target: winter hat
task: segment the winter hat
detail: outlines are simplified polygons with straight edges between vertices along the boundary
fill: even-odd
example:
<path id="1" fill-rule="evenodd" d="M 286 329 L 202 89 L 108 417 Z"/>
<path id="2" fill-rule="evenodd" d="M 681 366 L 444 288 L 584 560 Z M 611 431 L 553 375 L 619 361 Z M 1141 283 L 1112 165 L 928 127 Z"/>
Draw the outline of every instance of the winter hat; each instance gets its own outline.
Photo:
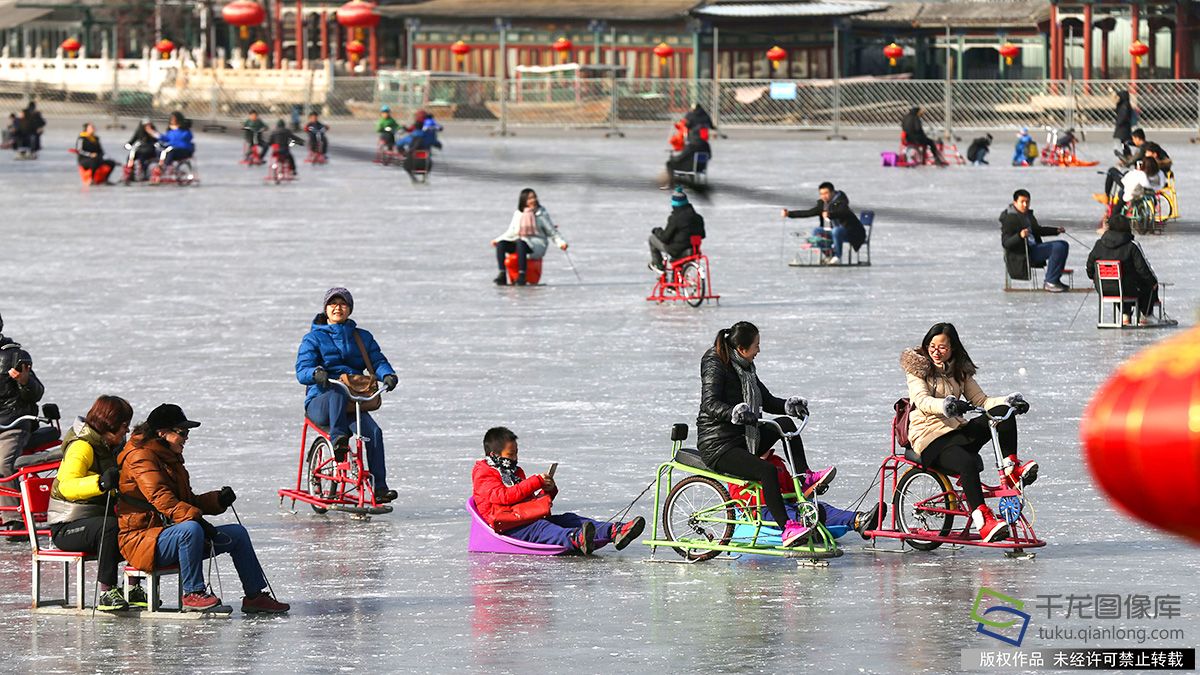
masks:
<path id="1" fill-rule="evenodd" d="M 354 303 L 353 297 L 348 289 L 341 287 L 332 287 L 325 293 L 322 308 L 329 304 L 330 300 L 335 297 L 339 297 L 343 298 L 351 311 L 353 311 Z"/>
<path id="2" fill-rule="evenodd" d="M 688 204 L 688 199 L 681 186 L 676 186 L 671 196 L 671 206 L 674 208 L 678 208 Z"/>
<path id="3" fill-rule="evenodd" d="M 199 422 L 188 419 L 180 407 L 174 404 L 164 403 L 152 410 L 146 421 L 148 427 L 153 431 L 172 428 L 189 429 L 200 426 Z"/>

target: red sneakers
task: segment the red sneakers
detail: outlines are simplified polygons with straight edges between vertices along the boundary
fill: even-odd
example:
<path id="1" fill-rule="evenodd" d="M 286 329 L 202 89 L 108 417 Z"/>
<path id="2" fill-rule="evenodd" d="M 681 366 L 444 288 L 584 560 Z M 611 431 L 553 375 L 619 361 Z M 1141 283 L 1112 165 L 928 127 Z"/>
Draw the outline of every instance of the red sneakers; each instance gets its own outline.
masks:
<path id="1" fill-rule="evenodd" d="M 615 550 L 622 550 L 637 537 L 643 532 L 645 525 L 645 519 L 639 516 L 632 520 L 620 525 L 614 525 L 614 534 L 613 539 Z"/>
<path id="2" fill-rule="evenodd" d="M 198 592 L 185 594 L 182 599 L 182 611 L 187 612 L 204 612 L 212 610 L 221 605 L 221 600 L 217 597 L 206 590 Z"/>
<path id="3" fill-rule="evenodd" d="M 243 598 L 241 609 L 243 613 L 249 614 L 254 613 L 261 613 L 276 614 L 288 612 L 290 609 L 290 605 L 278 601 L 267 592 L 264 591 L 255 596 Z"/>
<path id="4" fill-rule="evenodd" d="M 1031 460 L 1022 463 L 1015 454 L 1007 457 L 1004 464 L 1010 486 L 1015 488 L 1024 485 L 1030 485 L 1035 482 L 1038 476 L 1038 462 Z"/>
<path id="5" fill-rule="evenodd" d="M 569 537 L 569 545 L 583 555 L 590 555 L 594 549 L 594 542 L 595 530 L 594 525 L 590 522 L 585 522 L 575 533 Z"/>
<path id="6" fill-rule="evenodd" d="M 990 508 L 984 504 L 974 510 L 971 515 L 972 521 L 982 540 L 989 543 L 1009 537 L 1009 527 L 1007 523 L 996 519 Z"/>

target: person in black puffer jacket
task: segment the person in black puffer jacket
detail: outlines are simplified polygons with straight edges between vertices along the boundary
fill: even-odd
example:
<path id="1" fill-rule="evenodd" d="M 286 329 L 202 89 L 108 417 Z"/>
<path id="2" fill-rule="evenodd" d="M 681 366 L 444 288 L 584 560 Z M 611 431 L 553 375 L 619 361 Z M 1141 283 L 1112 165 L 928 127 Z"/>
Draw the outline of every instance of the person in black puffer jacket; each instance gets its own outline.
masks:
<path id="1" fill-rule="evenodd" d="M 676 259 L 692 254 L 691 236 L 705 237 L 704 220 L 689 202 L 682 188 L 677 186 L 673 192 L 671 200 L 672 211 L 669 216 L 666 228 L 654 228 L 648 240 L 651 254 L 650 269 L 660 274 L 664 271 L 663 255 Z"/>
<path id="2" fill-rule="evenodd" d="M 75 149 L 80 167 L 91 172 L 90 180 L 93 185 L 107 185 L 111 184 L 108 179 L 116 163 L 112 160 L 105 158 L 103 149 L 93 124 L 89 122 L 83 125 L 83 129 L 76 141 Z"/>
<path id="3" fill-rule="evenodd" d="M 807 400 L 794 396 L 785 400 L 774 396 L 757 378 L 754 361 L 759 351 L 759 331 L 753 324 L 743 321 L 718 332 L 712 348 L 706 351 L 701 361 L 702 388 L 700 409 L 696 424 L 698 449 L 704 463 L 716 472 L 761 482 L 767 508 L 783 533 L 783 546 L 789 546 L 807 539 L 809 532 L 803 524 L 789 519 L 783 500 L 775 466 L 765 459 L 780 438 L 773 425 L 758 426 L 761 412 L 798 417 L 807 415 Z M 836 468 L 813 471 L 809 470 L 801 440 L 797 435 L 787 443 L 794 470 L 802 477 L 801 486 L 806 496 L 823 492 L 836 474 Z M 787 416 L 775 419 L 785 431 L 796 431 L 796 425 Z"/>
<path id="4" fill-rule="evenodd" d="M 1127 296 L 1135 296 L 1143 325 L 1156 324 L 1157 320 L 1152 313 L 1154 305 L 1158 303 L 1158 279 L 1149 264 L 1139 244 L 1135 241 L 1129 219 L 1119 214 L 1109 217 L 1107 229 L 1094 246 L 1088 257 L 1086 271 L 1089 278 L 1095 280 L 1097 260 L 1114 260 L 1120 262 L 1122 292 Z M 1127 321 L 1131 312 L 1126 312 Z"/>
<path id="5" fill-rule="evenodd" d="M 1132 130 L 1134 122 L 1134 110 L 1130 101 L 1130 95 L 1128 91 L 1120 91 L 1116 93 L 1115 119 L 1113 136 L 1114 142 L 1114 151 L 1119 158 L 1129 154 L 1129 147 L 1132 143 Z"/>
<path id="6" fill-rule="evenodd" d="M 20 344 L 2 335 L 3 321 L 0 317 L 0 425 L 9 425 L 22 416 L 38 414 L 37 404 L 44 394 L 44 387 L 33 370 L 31 356 Z M 36 426 L 35 422 L 26 421 L 0 432 L 0 477 L 11 476 L 15 471 L 15 463 L 29 442 L 30 436 Z M 21 514 L 16 510 L 2 512 L 4 529 L 14 529 L 21 526 Z M 11 497 L 0 497 L 0 505 L 17 507 L 20 501 Z M 10 483 L 6 487 L 18 488 L 16 484 Z"/>

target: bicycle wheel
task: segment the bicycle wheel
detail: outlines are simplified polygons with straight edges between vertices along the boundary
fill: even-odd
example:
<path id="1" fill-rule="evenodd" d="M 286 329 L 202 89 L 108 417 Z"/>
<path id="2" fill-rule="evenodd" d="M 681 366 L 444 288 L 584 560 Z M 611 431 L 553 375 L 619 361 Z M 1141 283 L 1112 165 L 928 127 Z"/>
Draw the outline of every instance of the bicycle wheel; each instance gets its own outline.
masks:
<path id="1" fill-rule="evenodd" d="M 662 514 L 662 523 L 665 539 L 683 544 L 692 541 L 697 543 L 727 545 L 731 539 L 734 529 L 732 522 L 711 522 L 706 519 L 717 519 L 734 520 L 735 516 L 726 487 L 711 479 L 700 476 L 690 476 L 673 486 L 664 502 Z M 700 548 L 672 547 L 678 554 L 689 560 L 698 561 L 709 560 L 719 555 L 722 551 Z"/>
<path id="2" fill-rule="evenodd" d="M 310 493 L 322 498 L 331 498 L 337 492 L 337 483 L 329 478 L 330 472 L 334 471 L 336 466 L 333 460 L 333 452 L 329 440 L 319 436 L 311 445 L 306 458 L 305 473 L 308 477 L 308 488 Z M 312 509 L 319 514 L 325 514 L 329 509 L 312 504 Z"/>
<path id="3" fill-rule="evenodd" d="M 954 516 L 946 514 L 928 511 L 925 507 L 948 509 L 954 508 L 954 500 L 949 495 L 952 491 L 947 479 L 941 475 L 919 467 L 913 467 L 900 478 L 893 496 L 893 510 L 899 530 L 903 532 L 912 532 L 917 530 L 936 531 L 943 537 L 949 535 L 953 529 Z M 912 539 L 907 539 L 907 543 L 917 550 L 930 551 L 939 547 L 941 542 Z M 923 507 L 919 508 L 916 504 L 923 503 Z"/>
<path id="4" fill-rule="evenodd" d="M 693 307 L 698 307 L 703 304 L 706 288 L 706 282 L 702 265 L 697 260 L 686 264 L 679 274 L 683 284 L 680 293 L 684 298 L 686 303 Z"/>

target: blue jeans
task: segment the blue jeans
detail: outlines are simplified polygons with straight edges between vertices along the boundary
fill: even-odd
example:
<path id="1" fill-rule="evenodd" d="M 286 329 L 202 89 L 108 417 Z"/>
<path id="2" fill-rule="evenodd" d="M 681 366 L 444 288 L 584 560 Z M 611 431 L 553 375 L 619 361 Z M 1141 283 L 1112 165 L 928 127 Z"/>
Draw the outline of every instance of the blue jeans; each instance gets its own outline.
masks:
<path id="1" fill-rule="evenodd" d="M 1069 246 L 1068 242 L 1057 240 L 1038 244 L 1029 244 L 1029 260 L 1031 266 L 1039 266 L 1044 264 L 1046 268 L 1045 283 L 1058 283 L 1065 266 L 1069 251 Z"/>
<path id="2" fill-rule="evenodd" d="M 820 503 L 821 522 L 828 527 L 831 526 L 844 526 L 849 528 L 853 528 L 856 512 L 843 510 L 832 506 L 824 502 Z M 785 506 L 790 520 L 801 521 L 800 515 L 795 502 L 789 502 Z"/>
<path id="3" fill-rule="evenodd" d="M 313 398 L 306 406 L 306 415 L 313 423 L 327 429 L 332 439 L 342 436 L 349 437 L 352 431 L 357 431 L 352 412 L 348 414 L 346 406 L 351 401 L 342 390 L 331 387 Z M 388 491 L 386 467 L 382 432 L 369 413 L 363 412 L 362 417 L 362 433 L 366 446 L 366 453 L 368 468 L 373 479 L 375 493 L 382 493 Z"/>
<path id="4" fill-rule="evenodd" d="M 203 561 L 207 558 L 204 532 L 200 524 L 194 521 L 183 521 L 165 529 L 159 535 L 156 542 L 155 567 L 159 568 L 179 565 L 182 589 L 185 594 L 204 591 Z M 230 553 L 246 597 L 254 597 L 263 591 L 266 586 L 264 575 L 247 532 L 243 526 L 236 524 L 216 526 L 222 536 L 218 536 L 212 547 L 213 554 Z"/>
<path id="5" fill-rule="evenodd" d="M 827 255 L 831 255 L 840 260 L 842 249 L 847 240 L 846 228 L 839 224 L 833 227 L 831 232 L 832 240 L 828 231 L 821 227 L 814 228 L 811 234 L 815 237 L 819 237 L 823 240 L 819 245 L 822 252 Z"/>
<path id="6" fill-rule="evenodd" d="M 585 522 L 592 522 L 595 528 L 594 547 L 597 549 L 611 542 L 613 538 L 614 524 L 585 518 L 573 513 L 565 513 L 547 517 L 502 533 L 506 536 L 532 543 L 549 544 L 570 547 L 570 539 Z"/>

